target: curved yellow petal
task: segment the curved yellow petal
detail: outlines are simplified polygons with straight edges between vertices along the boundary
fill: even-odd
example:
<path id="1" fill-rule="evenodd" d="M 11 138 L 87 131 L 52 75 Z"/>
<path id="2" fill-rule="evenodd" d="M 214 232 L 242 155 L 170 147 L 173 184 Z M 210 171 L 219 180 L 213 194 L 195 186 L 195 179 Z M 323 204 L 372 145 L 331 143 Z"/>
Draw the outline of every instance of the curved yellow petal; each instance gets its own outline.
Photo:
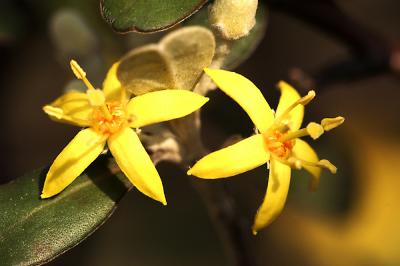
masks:
<path id="1" fill-rule="evenodd" d="M 117 70 L 120 63 L 121 62 L 115 62 L 111 67 L 108 72 L 104 81 L 103 82 L 103 89 L 106 99 L 108 102 L 115 101 L 119 101 L 127 99 L 126 91 L 122 86 L 120 82 L 117 77 Z"/>
<path id="2" fill-rule="evenodd" d="M 313 163 L 318 163 L 319 161 L 318 155 L 316 153 L 310 145 L 304 141 L 300 139 L 296 139 L 296 141 L 295 146 L 294 146 L 292 151 L 292 155 L 298 159 Z M 309 165 L 302 163 L 302 167 L 312 175 L 312 179 L 310 185 L 310 190 L 315 191 L 317 188 L 320 180 L 321 168 L 319 167 Z"/>
<path id="3" fill-rule="evenodd" d="M 63 190 L 70 184 L 100 155 L 104 148 L 105 142 L 105 137 L 91 129 L 84 129 L 77 134 L 74 138 L 63 150 L 56 158 L 48 171 L 41 196 L 43 198 L 49 198 L 59 193 Z"/>
<path id="4" fill-rule="evenodd" d="M 261 133 L 266 132 L 272 124 L 274 120 L 274 116 L 270 107 L 260 91 L 250 80 L 239 74 L 232 72 L 223 70 L 211 69 L 204 69 L 204 72 L 215 82 L 217 86 L 240 105 L 249 116 L 257 128 Z"/>
<path id="5" fill-rule="evenodd" d="M 49 115 L 51 119 L 58 122 L 62 122 L 71 124 L 83 127 L 89 126 L 92 114 L 93 109 L 89 102 L 88 98 L 86 93 L 74 91 L 71 91 L 64 94 L 60 97 L 50 104 L 43 107 L 43 110 Z"/>
<path id="6" fill-rule="evenodd" d="M 136 133 L 130 127 L 126 127 L 116 134 L 112 135 L 108 140 L 108 146 L 118 165 L 122 171 L 137 189 L 146 195 L 166 205 L 166 201 L 161 180 L 159 175 L 153 163 L 141 143 Z"/>
<path id="7" fill-rule="evenodd" d="M 137 128 L 156 123 L 183 117 L 193 112 L 198 109 L 208 101 L 208 98 L 192 92 L 184 90 L 163 90 L 161 91 L 157 91 L 134 97 L 128 104 L 128 112 L 132 120 L 129 126 Z"/>
<path id="8" fill-rule="evenodd" d="M 281 96 L 279 102 L 276 112 L 276 117 L 280 117 L 287 109 L 291 105 L 301 98 L 299 94 L 292 86 L 285 82 L 281 81 L 277 84 L 281 92 Z M 304 106 L 299 103 L 293 110 L 289 112 L 289 117 L 286 118 L 290 121 L 289 125 L 292 130 L 298 130 L 301 126 L 303 120 L 304 112 Z"/>
<path id="9" fill-rule="evenodd" d="M 262 204 L 258 210 L 255 219 L 253 227 L 253 233 L 256 234 L 261 228 L 265 227 L 274 221 L 281 212 L 285 204 L 287 196 L 290 183 L 291 168 L 287 165 L 271 158 L 270 164 L 269 177 L 267 191 L 264 199 Z"/>
<path id="10" fill-rule="evenodd" d="M 198 161 L 187 173 L 189 175 L 193 175 L 201 178 L 212 179 L 228 177 L 248 171 L 266 163 L 269 159 L 270 155 L 264 144 L 263 136 L 260 134 L 256 134 L 237 143 L 207 155 Z"/>

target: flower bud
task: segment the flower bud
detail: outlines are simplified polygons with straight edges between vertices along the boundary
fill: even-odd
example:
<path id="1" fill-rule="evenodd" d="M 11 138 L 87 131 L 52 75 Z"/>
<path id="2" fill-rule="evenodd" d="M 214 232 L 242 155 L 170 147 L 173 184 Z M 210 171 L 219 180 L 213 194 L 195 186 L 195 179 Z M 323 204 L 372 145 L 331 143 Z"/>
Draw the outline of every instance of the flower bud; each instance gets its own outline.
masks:
<path id="1" fill-rule="evenodd" d="M 209 11 L 209 18 L 210 24 L 220 32 L 223 38 L 233 40 L 241 38 L 247 35 L 251 29 L 252 29 L 256 22 L 255 18 L 258 2 L 258 0 L 216 0 L 212 6 Z"/>

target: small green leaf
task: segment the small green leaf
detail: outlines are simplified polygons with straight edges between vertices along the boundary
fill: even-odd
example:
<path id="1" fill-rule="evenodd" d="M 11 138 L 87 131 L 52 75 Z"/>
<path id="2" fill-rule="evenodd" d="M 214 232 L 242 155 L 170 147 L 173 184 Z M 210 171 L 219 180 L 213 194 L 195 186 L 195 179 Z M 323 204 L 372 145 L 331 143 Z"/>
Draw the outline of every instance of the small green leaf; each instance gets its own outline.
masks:
<path id="1" fill-rule="evenodd" d="M 215 47 L 215 38 L 211 31 L 204 27 L 192 26 L 178 29 L 168 34 L 157 44 L 150 44 L 133 50 L 121 59 L 117 72 L 118 79 L 124 87 L 134 94 L 139 95 L 148 92 L 164 89 L 181 89 L 192 90 L 201 76 L 204 68 L 209 66 L 214 55 Z"/>
<path id="2" fill-rule="evenodd" d="M 150 44 L 133 50 L 121 59 L 120 64 L 118 67 L 117 74 L 118 78 L 125 88 L 136 95 L 140 95 L 149 92 L 163 89 L 172 88 L 174 87 L 173 73 L 170 65 L 164 53 L 160 52 L 158 45 Z"/>
<path id="3" fill-rule="evenodd" d="M 112 174 L 107 166 L 107 159 L 100 158 L 79 177 L 63 192 L 54 198 L 43 200 L 39 197 L 46 173 L 47 167 L 37 170 L 0 187 L 0 260 L 2 265 L 22 265 L 41 264 L 49 261 L 81 242 L 103 224 L 111 215 L 116 207 L 116 204 L 131 187 L 129 181 L 121 175 Z"/>
<path id="4" fill-rule="evenodd" d="M 207 0 L 100 0 L 102 17 L 118 32 L 123 33 L 131 31 L 144 32 L 153 32 L 168 29 L 191 15 L 200 9 Z"/>
<path id="5" fill-rule="evenodd" d="M 190 90 L 194 87 L 201 76 L 203 69 L 211 64 L 215 51 L 215 47 L 216 47 L 214 35 L 211 31 L 204 27 L 193 26 L 191 27 L 185 27 L 170 33 L 161 40 L 159 44 L 161 48 L 165 53 L 168 59 L 171 64 L 174 75 L 175 83 L 175 88 Z"/>

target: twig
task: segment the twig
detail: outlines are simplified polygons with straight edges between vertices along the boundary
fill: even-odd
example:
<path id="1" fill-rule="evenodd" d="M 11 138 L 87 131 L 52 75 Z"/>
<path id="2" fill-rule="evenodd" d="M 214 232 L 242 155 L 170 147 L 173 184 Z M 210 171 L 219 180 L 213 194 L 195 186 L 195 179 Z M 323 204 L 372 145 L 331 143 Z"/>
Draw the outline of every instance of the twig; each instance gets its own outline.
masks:
<path id="1" fill-rule="evenodd" d="M 365 27 L 350 17 L 332 0 L 310 0 L 306 1 L 288 0 L 269 0 L 270 7 L 285 12 L 292 16 L 304 21 L 324 32 L 329 34 L 348 47 L 351 53 L 352 57 L 324 67 L 312 74 L 315 87 L 320 89 L 332 83 L 357 79 L 390 71 L 396 73 L 400 73 L 400 49 L 379 34 Z"/>

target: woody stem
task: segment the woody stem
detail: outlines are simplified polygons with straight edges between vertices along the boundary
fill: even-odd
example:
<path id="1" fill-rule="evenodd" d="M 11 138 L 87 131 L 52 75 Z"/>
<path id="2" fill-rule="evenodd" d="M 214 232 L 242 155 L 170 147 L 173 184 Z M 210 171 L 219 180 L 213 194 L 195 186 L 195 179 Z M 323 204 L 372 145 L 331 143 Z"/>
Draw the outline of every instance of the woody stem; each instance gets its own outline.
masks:
<path id="1" fill-rule="evenodd" d="M 228 259 L 228 265 L 241 266 L 256 266 L 250 242 L 251 233 L 250 229 L 251 225 L 247 218 L 239 212 L 235 199 L 226 185 L 212 183 L 196 178 L 190 178 L 192 184 L 202 199 L 211 220 L 220 239 Z M 182 168 L 186 171 L 193 163 L 208 153 L 201 139 L 200 129 L 199 112 L 195 114 L 175 121 L 171 126 L 185 151 L 191 154 L 184 154 L 181 164 Z"/>

